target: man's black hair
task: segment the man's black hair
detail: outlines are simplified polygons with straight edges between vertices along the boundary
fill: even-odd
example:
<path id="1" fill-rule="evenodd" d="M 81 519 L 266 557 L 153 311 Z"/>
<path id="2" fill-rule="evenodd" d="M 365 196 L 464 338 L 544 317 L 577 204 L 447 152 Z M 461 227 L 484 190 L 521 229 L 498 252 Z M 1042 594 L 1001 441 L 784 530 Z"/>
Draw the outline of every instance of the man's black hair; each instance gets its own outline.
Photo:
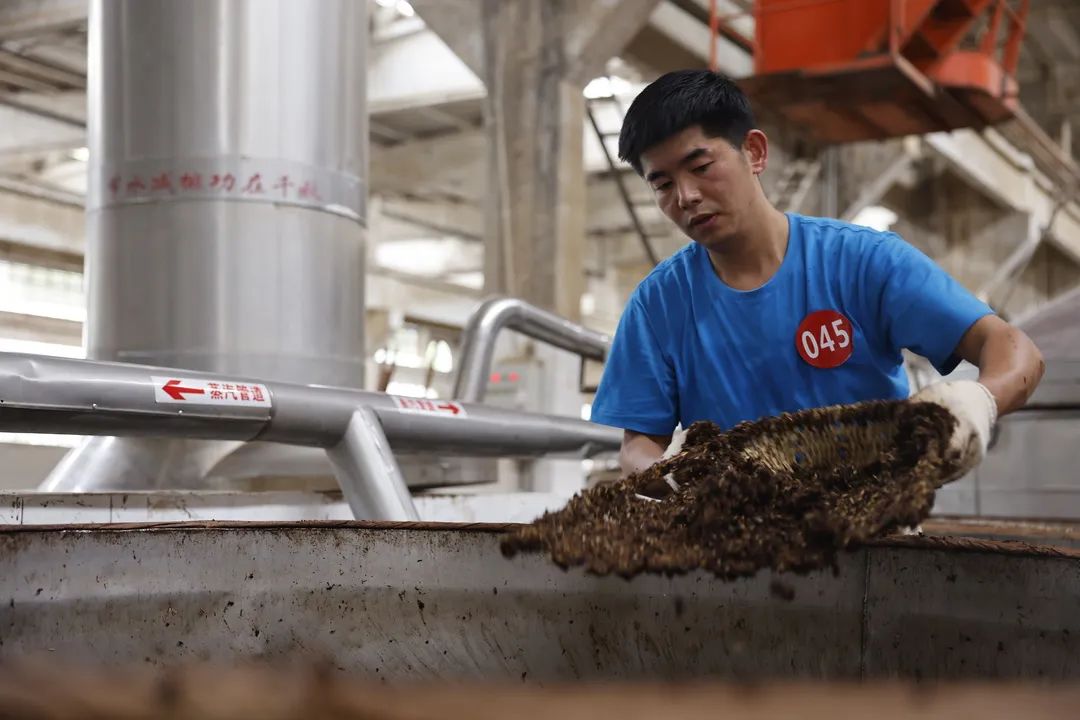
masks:
<path id="1" fill-rule="evenodd" d="M 724 138 L 736 148 L 740 147 L 747 133 L 754 128 L 755 122 L 748 98 L 732 80 L 721 74 L 707 70 L 690 69 L 667 73 L 648 85 L 635 99 L 626 114 L 619 137 L 619 157 L 632 165 L 640 176 L 643 172 L 640 158 L 645 151 L 689 127 L 700 125 L 707 136 Z"/>

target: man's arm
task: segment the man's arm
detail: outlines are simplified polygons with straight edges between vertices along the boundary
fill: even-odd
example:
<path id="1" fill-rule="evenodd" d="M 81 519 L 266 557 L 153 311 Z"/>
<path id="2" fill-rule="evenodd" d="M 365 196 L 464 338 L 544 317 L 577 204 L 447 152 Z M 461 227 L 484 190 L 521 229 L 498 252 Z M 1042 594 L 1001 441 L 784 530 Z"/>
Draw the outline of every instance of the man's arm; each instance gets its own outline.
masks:
<path id="1" fill-rule="evenodd" d="M 962 337 L 956 352 L 961 357 L 979 368 L 979 382 L 987 388 L 995 398 L 999 417 L 1015 410 L 1024 405 L 1042 378 L 1045 367 L 1043 357 L 1036 346 L 1025 333 L 1009 324 L 997 316 L 988 315 L 975 322 Z"/>
<path id="2" fill-rule="evenodd" d="M 619 462 L 624 476 L 644 470 L 657 462 L 671 443 L 672 435 L 663 436 L 649 435 L 625 429 L 620 451 Z"/>
<path id="3" fill-rule="evenodd" d="M 593 422 L 624 430 L 620 454 L 620 465 L 624 475 L 643 470 L 661 458 L 670 441 L 670 435 L 678 423 L 678 393 L 674 368 L 667 351 L 671 344 L 666 334 L 667 326 L 661 326 L 659 336 L 636 290 L 623 312 L 593 404 L 591 418 Z"/>
<path id="4" fill-rule="evenodd" d="M 965 470 L 975 466 L 983 459 L 989 446 L 992 430 L 998 418 L 1023 406 L 1041 379 L 1045 366 L 1040 352 L 1027 335 L 994 315 L 986 315 L 974 323 L 963 335 L 954 354 L 976 365 L 980 372 L 978 381 L 964 380 L 932 384 L 917 393 L 913 399 L 936 403 L 948 409 L 958 422 L 950 440 L 950 448 L 957 453 Z"/>
<path id="5" fill-rule="evenodd" d="M 979 380 L 958 380 L 933 383 L 911 397 L 915 402 L 931 402 L 946 408 L 956 421 L 949 443 L 950 452 L 964 470 L 974 467 L 985 457 L 997 418 L 1022 406 L 1042 378 L 1043 368 L 1042 358 L 1029 337 L 994 315 L 992 308 L 972 294 L 926 255 L 891 232 L 865 244 L 865 269 L 861 279 L 866 306 L 877 314 L 879 330 L 890 347 L 908 349 L 926 357 L 943 376 L 948 376 L 962 358 L 979 367 Z"/>

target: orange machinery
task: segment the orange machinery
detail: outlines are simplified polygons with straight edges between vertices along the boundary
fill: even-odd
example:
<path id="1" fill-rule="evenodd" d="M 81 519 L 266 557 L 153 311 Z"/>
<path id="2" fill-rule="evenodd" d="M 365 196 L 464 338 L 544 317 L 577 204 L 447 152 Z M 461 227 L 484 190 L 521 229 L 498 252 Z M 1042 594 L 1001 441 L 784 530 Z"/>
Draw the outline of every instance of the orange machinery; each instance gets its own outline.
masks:
<path id="1" fill-rule="evenodd" d="M 1015 74 L 1030 0 L 761 0 L 754 4 L 755 32 L 753 43 L 755 75 L 740 82 L 756 104 L 775 110 L 821 142 L 840 142 L 884 138 L 969 127 L 982 127 L 1011 118 L 1018 108 Z"/>

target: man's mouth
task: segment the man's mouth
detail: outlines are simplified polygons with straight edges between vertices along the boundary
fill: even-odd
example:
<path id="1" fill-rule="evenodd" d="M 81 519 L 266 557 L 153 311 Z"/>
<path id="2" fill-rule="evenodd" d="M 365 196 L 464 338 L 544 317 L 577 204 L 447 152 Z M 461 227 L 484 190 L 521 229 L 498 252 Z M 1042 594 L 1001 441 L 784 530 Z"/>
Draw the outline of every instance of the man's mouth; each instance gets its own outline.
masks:
<path id="1" fill-rule="evenodd" d="M 715 213 L 709 213 L 705 214 L 697 215 L 690 219 L 689 227 L 696 228 L 706 226 L 712 222 L 717 216 Z"/>

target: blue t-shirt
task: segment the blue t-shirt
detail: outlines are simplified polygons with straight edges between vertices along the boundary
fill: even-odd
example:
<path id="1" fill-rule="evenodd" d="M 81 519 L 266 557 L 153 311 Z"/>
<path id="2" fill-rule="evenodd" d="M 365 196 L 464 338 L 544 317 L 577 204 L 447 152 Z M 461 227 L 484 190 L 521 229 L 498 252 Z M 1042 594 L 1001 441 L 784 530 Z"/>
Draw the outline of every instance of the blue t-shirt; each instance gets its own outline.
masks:
<path id="1" fill-rule="evenodd" d="M 953 352 L 972 323 L 993 311 L 960 285 L 928 257 L 899 236 L 833 220 L 789 214 L 789 240 L 784 259 L 773 277 L 758 289 L 738 292 L 716 276 L 706 249 L 694 241 L 657 266 L 636 288 L 621 318 L 592 409 L 592 421 L 652 435 L 669 435 L 676 427 L 707 419 L 726 429 L 740 422 L 807 408 L 877 399 L 902 399 L 910 394 L 900 352 L 903 347 L 927 358 L 944 375 L 960 362 Z"/>

